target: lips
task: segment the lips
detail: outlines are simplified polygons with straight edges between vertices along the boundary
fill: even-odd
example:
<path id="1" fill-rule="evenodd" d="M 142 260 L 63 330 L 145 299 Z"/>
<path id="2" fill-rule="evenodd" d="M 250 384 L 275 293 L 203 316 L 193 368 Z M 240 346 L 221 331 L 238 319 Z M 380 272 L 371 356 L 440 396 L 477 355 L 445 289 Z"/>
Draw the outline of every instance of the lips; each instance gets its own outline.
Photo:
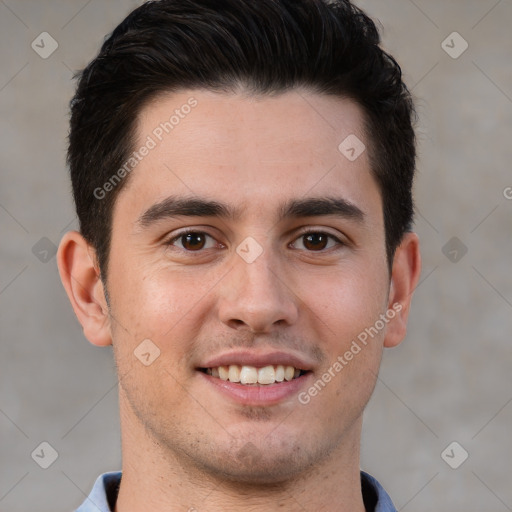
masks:
<path id="1" fill-rule="evenodd" d="M 247 404 L 260 405 L 269 405 L 280 401 L 296 393 L 304 384 L 306 378 L 312 374 L 313 363 L 299 354 L 275 351 L 271 352 L 239 351 L 219 355 L 203 362 L 196 369 L 204 375 L 208 383 L 237 401 Z"/>

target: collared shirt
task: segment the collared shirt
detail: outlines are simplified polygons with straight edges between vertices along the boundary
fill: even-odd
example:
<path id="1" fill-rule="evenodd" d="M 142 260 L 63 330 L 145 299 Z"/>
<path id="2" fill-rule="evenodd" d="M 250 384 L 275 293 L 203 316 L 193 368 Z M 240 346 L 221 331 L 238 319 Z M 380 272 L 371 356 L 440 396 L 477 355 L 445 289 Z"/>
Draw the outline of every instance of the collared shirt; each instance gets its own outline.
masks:
<path id="1" fill-rule="evenodd" d="M 84 502 L 75 512 L 113 512 L 117 498 L 122 472 L 107 472 L 98 477 L 91 492 L 88 497 Z M 361 478 L 362 490 L 365 507 L 367 512 L 396 512 L 396 509 L 387 493 L 375 478 L 366 473 L 361 471 Z"/>

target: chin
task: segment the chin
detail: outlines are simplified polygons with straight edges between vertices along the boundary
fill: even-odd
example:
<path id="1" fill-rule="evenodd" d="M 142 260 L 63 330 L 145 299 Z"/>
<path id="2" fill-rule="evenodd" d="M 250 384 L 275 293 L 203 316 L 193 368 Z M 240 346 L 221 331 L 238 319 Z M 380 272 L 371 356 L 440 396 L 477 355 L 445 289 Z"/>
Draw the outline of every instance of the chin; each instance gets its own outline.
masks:
<path id="1" fill-rule="evenodd" d="M 213 478 L 239 485 L 250 486 L 265 486 L 282 485 L 304 475 L 328 455 L 329 451 L 324 446 L 306 447 L 304 443 L 295 442 L 287 443 L 281 442 L 279 447 L 272 444 L 269 440 L 261 439 L 257 446 L 250 441 L 245 442 L 242 446 L 237 442 L 237 448 L 221 451 L 220 447 L 213 447 L 208 454 L 196 454 L 201 460 L 196 459 L 201 471 L 209 473 Z"/>
<path id="2" fill-rule="evenodd" d="M 228 482 L 239 485 L 256 487 L 261 486 L 270 487 L 275 486 L 279 486 L 295 479 L 305 472 L 304 464 L 292 463 L 289 457 L 283 458 L 279 460 L 259 460 L 256 462 L 248 460 L 234 463 L 227 463 L 211 468 L 214 476 Z"/>

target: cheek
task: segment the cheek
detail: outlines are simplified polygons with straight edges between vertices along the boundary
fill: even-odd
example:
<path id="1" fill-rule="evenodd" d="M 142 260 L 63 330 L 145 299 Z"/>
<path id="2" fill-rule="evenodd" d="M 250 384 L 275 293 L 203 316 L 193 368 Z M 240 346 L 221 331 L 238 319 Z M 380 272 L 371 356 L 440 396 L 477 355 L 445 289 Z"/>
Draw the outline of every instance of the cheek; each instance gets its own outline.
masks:
<path id="1" fill-rule="evenodd" d="M 138 271 L 124 272 L 122 268 L 118 273 L 116 283 L 114 307 L 121 323 L 122 321 L 135 338 L 150 337 L 160 338 L 174 329 L 184 317 L 192 312 L 207 288 L 205 284 L 198 286 L 197 279 L 193 279 L 185 272 L 178 272 L 159 268 L 149 269 L 142 268 Z"/>
<path id="2" fill-rule="evenodd" d="M 352 267 L 341 270 L 332 271 L 308 280 L 304 285 L 301 293 L 305 304 L 312 309 L 319 319 L 319 323 L 324 325 L 323 330 L 326 339 L 330 339 L 334 346 L 339 346 L 340 351 L 348 343 L 366 329 L 374 325 L 380 315 L 386 311 L 388 292 L 388 285 L 381 272 L 372 271 L 371 267 L 360 269 Z"/>
<path id="3" fill-rule="evenodd" d="M 156 367 L 168 371 L 155 379 L 155 383 L 164 380 L 172 385 L 174 376 L 181 382 L 189 378 L 190 361 L 195 353 L 195 341 L 199 336 L 206 321 L 208 299 L 207 294 L 217 280 L 214 272 L 200 274 L 185 269 L 178 271 L 156 265 L 154 269 L 142 269 L 128 273 L 121 271 L 117 272 L 112 304 L 112 312 L 114 316 L 113 344 L 117 349 L 117 364 L 122 371 L 131 371 L 134 367 L 139 370 L 140 362 L 134 356 L 141 351 L 138 348 L 143 340 L 151 340 L 150 349 L 159 354 L 154 363 Z"/>
<path id="4" fill-rule="evenodd" d="M 165 400 L 168 410 L 178 410 L 182 405 L 184 394 L 178 392 L 182 385 L 186 387 L 189 376 L 191 345 L 190 340 L 196 336 L 197 323 L 190 319 L 194 313 L 194 304 L 198 303 L 197 293 L 185 293 L 188 288 L 175 274 L 171 277 L 162 272 L 132 272 L 123 279 L 118 280 L 112 311 L 114 317 L 113 342 L 115 359 L 119 372 L 121 384 L 134 411 L 142 418 L 151 416 Z"/>
<path id="5" fill-rule="evenodd" d="M 372 269 L 369 264 L 363 271 L 356 268 L 346 268 L 344 272 L 334 272 L 319 279 L 310 280 L 302 290 L 310 298 L 303 301 L 315 312 L 316 335 L 321 342 L 322 348 L 327 358 L 317 378 L 321 380 L 316 387 L 323 390 L 323 385 L 330 390 L 323 395 L 327 401 L 338 402 L 359 410 L 368 400 L 373 390 L 377 376 L 382 354 L 383 341 L 387 324 L 380 321 L 381 315 L 386 313 L 388 285 L 382 269 Z"/>

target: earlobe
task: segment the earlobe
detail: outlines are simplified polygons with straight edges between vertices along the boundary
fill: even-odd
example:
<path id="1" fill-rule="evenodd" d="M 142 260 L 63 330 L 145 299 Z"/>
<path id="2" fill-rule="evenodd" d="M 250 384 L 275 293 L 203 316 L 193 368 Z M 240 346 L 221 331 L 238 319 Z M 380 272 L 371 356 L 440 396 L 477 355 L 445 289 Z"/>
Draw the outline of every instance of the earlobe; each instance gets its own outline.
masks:
<path id="1" fill-rule="evenodd" d="M 418 283 L 421 271 L 421 257 L 419 247 L 419 240 L 417 234 L 408 232 L 404 236 L 402 241 L 395 253 L 393 262 L 388 307 L 389 310 L 394 310 L 396 314 L 393 319 L 388 325 L 384 342 L 385 347 L 393 347 L 398 345 L 404 338 L 406 334 L 408 317 L 413 293 Z"/>
<path id="2" fill-rule="evenodd" d="M 103 285 L 95 258 L 95 251 L 78 231 L 72 231 L 65 234 L 61 241 L 57 255 L 57 260 L 60 277 L 75 313 L 83 328 L 84 334 L 91 343 L 98 346 L 106 346 L 112 344 L 109 315 Z"/>

